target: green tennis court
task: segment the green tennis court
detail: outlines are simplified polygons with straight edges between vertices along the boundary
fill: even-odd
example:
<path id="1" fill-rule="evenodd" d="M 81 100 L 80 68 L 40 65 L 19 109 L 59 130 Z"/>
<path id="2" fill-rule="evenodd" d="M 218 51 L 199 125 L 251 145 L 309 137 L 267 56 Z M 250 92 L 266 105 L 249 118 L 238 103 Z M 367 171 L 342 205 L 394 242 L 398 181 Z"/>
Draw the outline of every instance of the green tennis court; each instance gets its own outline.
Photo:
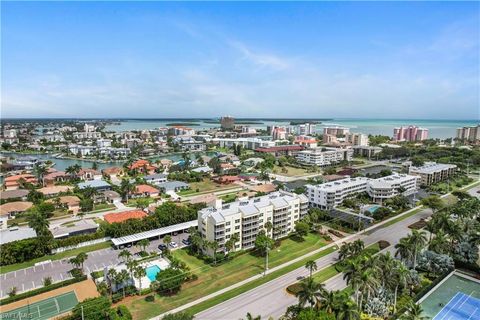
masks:
<path id="1" fill-rule="evenodd" d="M 23 307 L 18 308 L 1 314 L 0 319 L 17 319 L 46 320 L 71 310 L 77 305 L 78 301 L 74 291 L 72 291 L 67 293 L 36 302 Z"/>

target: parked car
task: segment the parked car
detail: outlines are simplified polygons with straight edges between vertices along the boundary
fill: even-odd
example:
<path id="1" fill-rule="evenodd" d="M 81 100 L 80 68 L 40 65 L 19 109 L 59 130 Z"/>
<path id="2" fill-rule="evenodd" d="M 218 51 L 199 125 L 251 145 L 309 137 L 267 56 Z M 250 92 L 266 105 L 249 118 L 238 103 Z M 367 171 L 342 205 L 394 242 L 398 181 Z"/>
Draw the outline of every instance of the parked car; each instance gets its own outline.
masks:
<path id="1" fill-rule="evenodd" d="M 159 246 L 158 244 L 158 249 L 162 251 L 167 249 L 167 246 L 164 244 L 160 244 Z"/>
<path id="2" fill-rule="evenodd" d="M 175 242 L 173 241 L 168 244 L 173 248 L 177 248 L 178 246 L 179 245 Z"/>
<path id="3" fill-rule="evenodd" d="M 184 239 L 183 238 L 182 243 L 188 246 L 192 243 L 191 242 L 189 239 Z"/>

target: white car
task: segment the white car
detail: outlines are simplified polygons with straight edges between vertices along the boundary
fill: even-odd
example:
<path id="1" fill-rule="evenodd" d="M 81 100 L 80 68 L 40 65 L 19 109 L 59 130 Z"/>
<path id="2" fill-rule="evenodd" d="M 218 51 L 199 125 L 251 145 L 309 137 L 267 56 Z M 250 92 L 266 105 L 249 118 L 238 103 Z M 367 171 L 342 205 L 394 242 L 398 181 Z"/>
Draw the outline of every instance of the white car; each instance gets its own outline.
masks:
<path id="1" fill-rule="evenodd" d="M 173 248 L 177 248 L 178 246 L 179 245 L 175 242 L 173 241 L 168 244 Z"/>

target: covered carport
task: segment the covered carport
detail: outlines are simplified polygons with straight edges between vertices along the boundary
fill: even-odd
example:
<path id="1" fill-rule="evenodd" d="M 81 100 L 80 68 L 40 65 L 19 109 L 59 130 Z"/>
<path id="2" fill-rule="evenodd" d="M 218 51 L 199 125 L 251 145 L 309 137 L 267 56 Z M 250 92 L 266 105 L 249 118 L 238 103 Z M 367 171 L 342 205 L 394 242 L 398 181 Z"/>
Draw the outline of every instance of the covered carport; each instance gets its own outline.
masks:
<path id="1" fill-rule="evenodd" d="M 172 234 L 176 232 L 184 232 L 193 227 L 197 228 L 198 224 L 198 220 L 193 220 L 187 222 L 169 226 L 147 231 L 126 236 L 112 239 L 111 240 L 115 247 L 117 247 L 128 244 L 133 244 L 141 240 L 146 239 L 160 238 L 162 235 Z"/>

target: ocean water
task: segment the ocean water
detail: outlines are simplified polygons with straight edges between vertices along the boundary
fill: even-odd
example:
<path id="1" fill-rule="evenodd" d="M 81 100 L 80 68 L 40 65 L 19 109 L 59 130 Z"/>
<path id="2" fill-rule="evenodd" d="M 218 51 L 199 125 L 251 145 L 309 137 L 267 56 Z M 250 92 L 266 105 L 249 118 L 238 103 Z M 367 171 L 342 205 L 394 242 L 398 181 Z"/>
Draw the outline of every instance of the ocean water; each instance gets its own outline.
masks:
<path id="1" fill-rule="evenodd" d="M 393 136 L 393 127 L 413 125 L 429 129 L 429 137 L 443 139 L 456 136 L 456 128 L 466 126 L 472 126 L 480 123 L 480 120 L 427 120 L 405 119 L 331 119 L 333 120 L 322 121 L 322 123 L 317 125 L 317 132 L 322 132 L 323 128 L 327 126 L 343 126 L 351 128 L 351 132 L 356 132 L 368 134 Z M 179 122 L 183 122 L 178 120 L 122 120 L 119 125 L 110 125 L 106 127 L 106 130 L 119 132 L 133 130 L 155 129 L 161 127 L 166 127 L 166 123 Z M 251 127 L 263 129 L 270 125 L 285 126 L 290 125 L 290 121 L 275 121 L 269 119 L 258 121 L 262 124 L 250 124 Z M 193 122 L 199 125 L 191 127 L 194 129 L 207 129 L 217 127 L 219 124 L 206 123 L 202 120 Z M 184 122 L 192 122 L 189 119 Z"/>

